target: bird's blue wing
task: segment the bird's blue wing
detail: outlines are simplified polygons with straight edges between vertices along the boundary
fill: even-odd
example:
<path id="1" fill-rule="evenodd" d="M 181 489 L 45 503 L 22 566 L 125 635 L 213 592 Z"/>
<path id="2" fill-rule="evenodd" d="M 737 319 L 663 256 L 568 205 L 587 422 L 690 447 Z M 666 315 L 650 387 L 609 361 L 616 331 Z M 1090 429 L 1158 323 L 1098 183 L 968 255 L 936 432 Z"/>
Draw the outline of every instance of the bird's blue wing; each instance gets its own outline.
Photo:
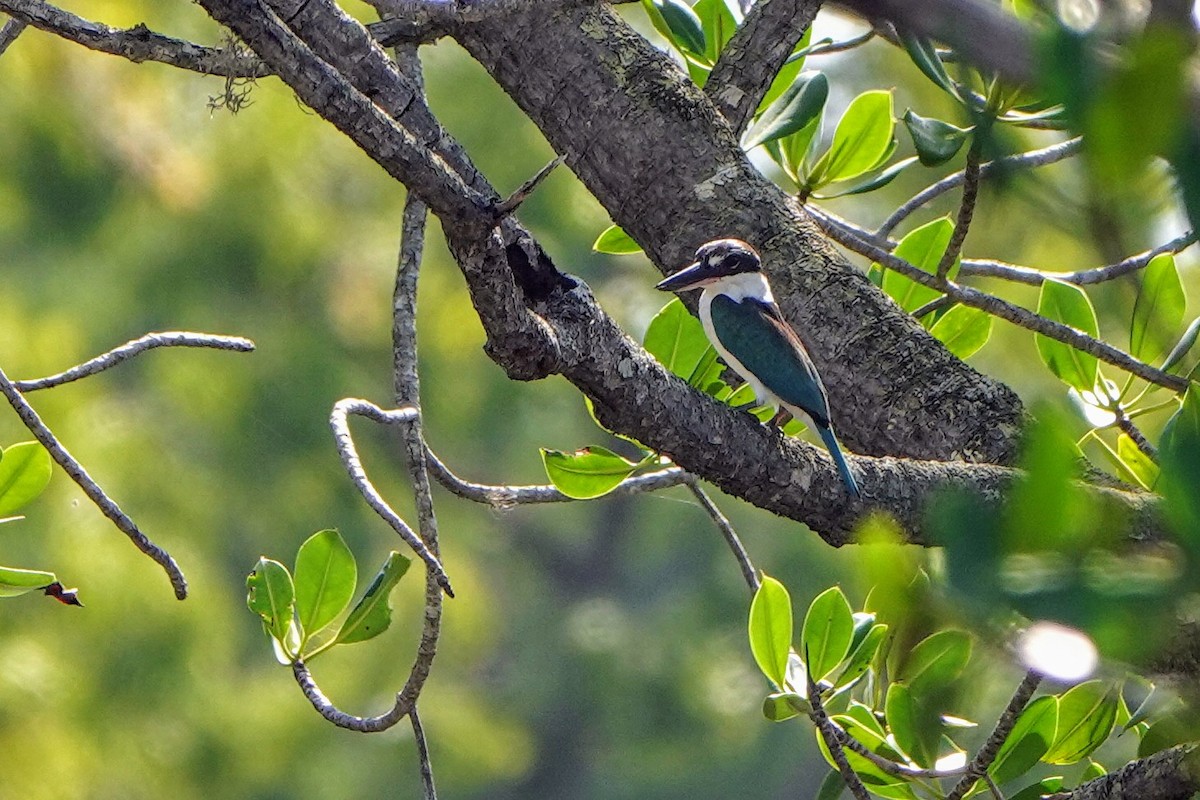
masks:
<path id="1" fill-rule="evenodd" d="M 809 415 L 818 426 L 826 427 L 830 425 L 827 395 L 817 371 L 797 334 L 782 317 L 776 305 L 749 298 L 738 301 L 717 293 L 712 299 L 710 311 L 714 332 L 728 351 L 768 389 L 786 403 L 799 408 Z"/>

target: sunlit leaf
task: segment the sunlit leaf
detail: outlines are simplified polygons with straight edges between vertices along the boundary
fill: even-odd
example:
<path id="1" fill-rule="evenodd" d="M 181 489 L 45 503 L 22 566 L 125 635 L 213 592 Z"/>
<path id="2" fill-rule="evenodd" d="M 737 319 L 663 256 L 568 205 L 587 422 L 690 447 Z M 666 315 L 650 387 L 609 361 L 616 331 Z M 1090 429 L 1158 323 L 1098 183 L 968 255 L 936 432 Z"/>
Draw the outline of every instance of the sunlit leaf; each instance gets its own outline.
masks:
<path id="1" fill-rule="evenodd" d="M 847 664 L 836 680 L 834 684 L 840 687 L 849 684 L 866 672 L 887 634 L 888 628 L 886 624 L 875 623 L 863 641 L 853 646 L 847 659 Z"/>
<path id="2" fill-rule="evenodd" d="M 936 632 L 918 643 L 907 657 L 897 675 L 897 680 L 907 683 L 913 693 L 918 696 L 931 694 L 941 690 L 960 676 L 970 658 L 973 641 L 967 632 L 951 629 Z"/>
<path id="3" fill-rule="evenodd" d="M 292 626 L 294 614 L 295 591 L 291 575 L 285 566 L 274 560 L 262 556 L 247 578 L 247 603 L 250 610 L 260 616 L 267 631 L 277 640 L 283 640 Z"/>
<path id="4" fill-rule="evenodd" d="M 1037 782 L 1021 790 L 1006 800 L 1042 800 L 1043 796 L 1054 795 L 1062 791 L 1065 785 L 1063 777 L 1059 776 L 1053 776 Z"/>
<path id="5" fill-rule="evenodd" d="M 760 113 L 777 100 L 792 84 L 798 74 L 802 71 L 805 64 L 807 52 L 810 47 L 813 26 L 809 25 L 793 51 L 775 76 L 759 104 L 756 113 Z"/>
<path id="6" fill-rule="evenodd" d="M 790 692 L 781 692 L 768 695 L 764 700 L 762 711 L 765 717 L 771 721 L 778 722 L 793 718 L 799 715 L 802 710 L 811 710 L 811 706 L 806 698 L 798 694 Z"/>
<path id="7" fill-rule="evenodd" d="M 779 689 L 785 688 L 787 664 L 793 632 L 793 620 L 790 596 L 783 584 L 765 574 L 751 604 L 748 629 L 751 651 L 762 673 Z M 803 691 L 805 687 L 796 687 Z"/>
<path id="8" fill-rule="evenodd" d="M 825 191 L 815 194 L 814 197 L 825 199 L 861 194 L 873 191 L 889 184 L 902 172 L 917 162 L 917 157 L 913 156 L 903 159 L 872 175 L 859 182 L 853 184 L 847 188 L 834 191 Z"/>
<path id="9" fill-rule="evenodd" d="M 1117 441 L 1117 454 L 1123 465 L 1142 487 L 1146 489 L 1152 489 L 1157 481 L 1159 474 L 1159 467 L 1152 459 L 1143 452 L 1131 438 L 1123 433 L 1119 433 Z"/>
<path id="10" fill-rule="evenodd" d="M 56 581 L 55 573 L 7 567 L 0 567 L 0 598 L 16 596 L 51 585 Z"/>
<path id="11" fill-rule="evenodd" d="M 1116 717 L 1117 697 L 1111 686 L 1104 681 L 1092 680 L 1075 686 L 1060 697 L 1055 738 L 1049 750 L 1041 760 L 1053 764 L 1071 764 L 1083 759 L 1103 743 L 1112 731 Z"/>
<path id="12" fill-rule="evenodd" d="M 609 493 L 639 468 L 645 462 L 633 462 L 603 447 L 592 446 L 570 453 L 542 448 L 541 453 L 547 476 L 555 487 L 566 496 L 576 499 L 593 499 Z"/>
<path id="13" fill-rule="evenodd" d="M 740 23 L 742 16 L 741 10 L 738 6 L 736 0 L 699 0 L 691 7 L 701 21 L 705 42 L 705 55 L 708 62 L 715 63 L 720 54 Z"/>
<path id="14" fill-rule="evenodd" d="M 1004 784 L 1023 775 L 1041 760 L 1054 740 L 1058 716 L 1058 697 L 1044 696 L 1033 700 L 1022 712 L 1009 735 L 1001 746 L 988 772 L 997 784 Z"/>
<path id="15" fill-rule="evenodd" d="M 619 226 L 611 225 L 602 232 L 595 241 L 592 246 L 593 251 L 598 252 L 617 255 L 634 254 L 642 252 L 642 248 Z"/>
<path id="16" fill-rule="evenodd" d="M 1131 324 L 1130 339 L 1130 354 L 1145 361 L 1153 361 L 1165 351 L 1182 321 L 1186 304 L 1186 300 L 1173 254 L 1165 253 L 1154 257 L 1145 269 L 1141 289 L 1135 302 Z"/>
<path id="17" fill-rule="evenodd" d="M 661 15 L 667 30 L 669 40 L 684 53 L 700 58 L 705 58 L 706 44 L 702 22 L 689 5 L 681 0 L 650 0 Z"/>
<path id="18" fill-rule="evenodd" d="M 886 696 L 885 713 L 889 730 L 902 750 L 916 763 L 922 767 L 931 768 L 937 759 L 937 746 L 941 737 L 941 727 L 938 715 L 912 693 L 907 685 L 898 682 L 889 685 Z"/>
<path id="19" fill-rule="evenodd" d="M 1098 326 L 1095 312 L 1088 297 L 1080 287 L 1056 280 L 1045 280 L 1042 285 L 1038 307 L 1039 315 L 1074 328 L 1094 338 L 1098 336 Z M 1060 380 L 1082 392 L 1093 390 L 1096 382 L 1098 366 L 1096 357 L 1078 350 L 1067 344 L 1040 334 L 1035 334 L 1036 345 L 1043 362 Z"/>
<path id="20" fill-rule="evenodd" d="M 905 235 L 894 251 L 895 256 L 930 274 L 935 274 L 937 266 L 949 243 L 954 227 L 949 218 L 942 217 L 919 227 Z M 936 289 L 920 284 L 890 268 L 883 271 L 882 289 L 906 311 L 913 311 L 941 295 Z M 951 269 L 951 278 L 956 270 Z"/>
<path id="21" fill-rule="evenodd" d="M 691 314 L 678 298 L 673 298 L 652 319 L 644 336 L 643 347 L 672 373 L 690 381 L 695 374 L 698 382 L 708 369 L 696 376 L 697 369 L 707 357 L 708 364 L 715 364 L 716 354 L 709 341 L 699 320 Z"/>
<path id="22" fill-rule="evenodd" d="M 5 448 L 0 463 L 0 516 L 5 516 L 20 508 L 41 494 L 49 482 L 52 472 L 52 461 L 50 455 L 39 442 L 21 442 Z"/>
<path id="23" fill-rule="evenodd" d="M 302 544 L 297 554 L 294 575 L 296 610 L 303 632 L 310 637 L 329 625 L 349 604 L 353 597 L 357 579 L 357 570 L 354 557 L 337 530 L 328 529 L 316 533 Z"/>
<path id="24" fill-rule="evenodd" d="M 784 137 L 799 131 L 819 119 L 828 95 L 828 80 L 822 72 L 808 71 L 800 74 L 784 94 L 761 115 L 747 133 L 744 147 L 748 150 L 759 145 Z"/>
<path id="25" fill-rule="evenodd" d="M 945 345 L 950 352 L 961 359 L 966 359 L 983 347 L 990 337 L 992 325 L 992 316 L 981 309 L 960 305 L 955 305 L 934 322 L 929 332 Z"/>
<path id="26" fill-rule="evenodd" d="M 1200 317 L 1196 317 L 1190 324 L 1164 360 L 1162 368 L 1165 371 L 1171 371 L 1191 349 L 1200 335 Z"/>
<path id="27" fill-rule="evenodd" d="M 810 675 L 816 681 L 820 681 L 841 663 L 848 653 L 854 630 L 854 620 L 849 603 L 839 587 L 834 586 L 824 591 L 810 604 L 804 620 L 801 637 L 802 646 L 801 655 L 806 661 Z"/>
<path id="28" fill-rule="evenodd" d="M 874 90 L 862 93 L 852 101 L 837 124 L 829 150 L 820 158 L 810 174 L 811 188 L 818 188 L 826 184 L 851 179 L 877 168 L 893 149 L 894 120 L 892 110 L 892 95 L 890 91 Z"/>
<path id="29" fill-rule="evenodd" d="M 905 112 L 903 119 L 912 139 L 921 163 L 926 166 L 937 166 L 946 162 L 956 155 L 970 134 L 970 130 L 957 127 L 940 119 L 922 117 L 910 109 Z"/>
<path id="30" fill-rule="evenodd" d="M 380 571 L 376 575 L 362 597 L 348 615 L 337 635 L 336 641 L 340 644 L 354 643 L 368 640 L 377 636 L 388 628 L 391 622 L 391 612 L 390 593 L 409 568 L 412 560 L 392 550 Z"/>

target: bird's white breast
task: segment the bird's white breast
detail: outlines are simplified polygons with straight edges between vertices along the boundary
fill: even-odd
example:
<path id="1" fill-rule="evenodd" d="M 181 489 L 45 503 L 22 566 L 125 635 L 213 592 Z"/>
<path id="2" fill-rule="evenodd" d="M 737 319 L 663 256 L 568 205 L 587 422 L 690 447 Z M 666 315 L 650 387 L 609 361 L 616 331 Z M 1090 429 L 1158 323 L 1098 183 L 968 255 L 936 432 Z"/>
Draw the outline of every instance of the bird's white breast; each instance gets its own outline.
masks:
<path id="1" fill-rule="evenodd" d="M 779 399 L 735 356 L 724 346 L 716 332 L 712 321 L 711 306 L 714 296 L 718 294 L 723 294 L 738 302 L 750 298 L 766 302 L 774 302 L 770 288 L 764 276 L 759 273 L 742 273 L 722 278 L 705 287 L 699 301 L 699 316 L 706 335 L 724 361 L 740 375 L 751 387 L 760 405 L 780 405 Z"/>

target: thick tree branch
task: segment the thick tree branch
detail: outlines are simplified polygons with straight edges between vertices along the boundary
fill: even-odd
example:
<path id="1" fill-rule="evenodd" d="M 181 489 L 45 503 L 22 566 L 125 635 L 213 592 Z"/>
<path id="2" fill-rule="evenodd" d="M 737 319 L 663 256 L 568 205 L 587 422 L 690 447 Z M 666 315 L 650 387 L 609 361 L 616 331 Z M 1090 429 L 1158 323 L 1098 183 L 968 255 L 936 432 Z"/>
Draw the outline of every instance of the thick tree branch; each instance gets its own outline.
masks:
<path id="1" fill-rule="evenodd" d="M 821 5 L 821 0 L 758 0 L 722 52 L 706 82 L 704 90 L 718 111 L 737 134 L 743 132 L 777 73 L 811 24 Z"/>
<path id="2" fill-rule="evenodd" d="M 153 32 L 141 24 L 128 29 L 119 29 L 88 20 L 39 0 L 0 0 L 0 11 L 9 14 L 18 21 L 97 51 L 119 56 L 134 62 L 155 61 L 199 73 L 239 78 L 261 77 L 269 74 L 259 60 L 236 47 L 212 48 Z"/>
<path id="3" fill-rule="evenodd" d="M 1063 800 L 1125 800 L 1133 798 L 1152 798 L 1156 800 L 1190 800 L 1200 788 L 1200 747 L 1194 743 L 1174 747 L 1132 762 L 1117 770 L 1088 782 L 1063 796 Z"/>

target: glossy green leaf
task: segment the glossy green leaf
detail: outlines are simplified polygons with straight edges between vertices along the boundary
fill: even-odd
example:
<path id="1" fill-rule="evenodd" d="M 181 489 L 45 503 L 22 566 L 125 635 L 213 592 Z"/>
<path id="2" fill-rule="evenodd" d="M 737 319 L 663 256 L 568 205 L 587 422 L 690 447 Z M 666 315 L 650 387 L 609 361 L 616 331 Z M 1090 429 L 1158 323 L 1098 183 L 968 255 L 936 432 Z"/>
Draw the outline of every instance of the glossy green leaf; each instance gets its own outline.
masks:
<path id="1" fill-rule="evenodd" d="M 1001 746 L 988 771 L 995 783 L 1002 785 L 1023 775 L 1041 760 L 1053 742 L 1057 726 L 1058 714 L 1058 697 L 1044 696 L 1034 700 L 1022 711 L 1009 735 Z"/>
<path id="2" fill-rule="evenodd" d="M 894 251 L 895 256 L 930 274 L 935 274 L 938 264 L 948 245 L 955 226 L 948 217 L 942 217 L 919 227 L 905 235 Z M 918 283 L 893 270 L 885 269 L 883 273 L 882 288 L 904 311 L 913 311 L 941 295 L 937 290 Z"/>
<path id="3" fill-rule="evenodd" d="M 889 685 L 886 696 L 885 711 L 888 727 L 897 744 L 916 764 L 930 769 L 937 760 L 937 747 L 941 737 L 941 727 L 938 721 L 938 715 L 916 697 L 906 684 L 896 682 Z"/>
<path id="4" fill-rule="evenodd" d="M 593 499 L 609 493 L 639 468 L 640 463 L 632 462 L 603 447 L 592 446 L 570 453 L 542 448 L 541 453 L 547 476 L 556 488 L 566 496 L 576 499 Z"/>
<path id="5" fill-rule="evenodd" d="M 336 639 L 339 644 L 349 644 L 368 640 L 377 636 L 390 626 L 392 610 L 390 600 L 390 593 L 409 568 L 412 560 L 392 550 L 380 571 L 376 575 L 362 597 L 349 614 L 340 629 Z"/>
<path id="6" fill-rule="evenodd" d="M 1026 787 L 1010 797 L 1006 800 L 1039 800 L 1048 795 L 1055 795 L 1063 790 L 1065 783 L 1062 776 L 1053 776 L 1042 780 Z"/>
<path id="7" fill-rule="evenodd" d="M 817 140 L 822 118 L 818 116 L 803 128 L 780 139 L 768 142 L 764 146 L 766 150 L 795 184 L 799 187 L 807 184 L 806 166 L 813 143 Z"/>
<path id="8" fill-rule="evenodd" d="M 1042 761 L 1053 764 L 1070 764 L 1080 761 L 1102 744 L 1107 739 L 1113 728 L 1117 709 L 1117 696 L 1109 684 L 1100 680 L 1093 680 L 1074 687 L 1060 697 L 1055 739 Z"/>
<path id="9" fill-rule="evenodd" d="M 1173 254 L 1165 253 L 1154 257 L 1144 270 L 1142 285 L 1134 306 L 1130 334 L 1130 351 L 1132 355 L 1145 361 L 1154 361 L 1166 350 L 1182 321 L 1186 305 L 1186 299 Z"/>
<path id="10" fill-rule="evenodd" d="M 790 596 L 783 584 L 765 574 L 752 602 L 749 617 L 749 638 L 751 650 L 757 664 L 764 675 L 778 688 L 784 689 L 786 684 L 786 671 L 793 633 L 793 620 Z M 807 687 L 793 687 L 803 691 Z"/>
<path id="11" fill-rule="evenodd" d="M 990 337 L 993 316 L 979 309 L 962 305 L 955 305 L 934 322 L 929 332 L 945 345 L 949 351 L 959 358 L 965 360 L 984 346 Z"/>
<path id="12" fill-rule="evenodd" d="M 961 128 L 935 118 L 922 117 L 910 109 L 905 112 L 903 120 L 916 148 L 920 162 L 926 166 L 937 166 L 948 161 L 956 155 L 970 134 L 970 130 Z"/>
<path id="13" fill-rule="evenodd" d="M 822 680 L 839 665 L 848 653 L 854 630 L 854 619 L 849 603 L 839 587 L 834 586 L 821 593 L 809 606 L 804 620 L 801 637 L 802 647 L 801 655 L 805 660 L 811 677 L 816 681 Z"/>
<path id="14" fill-rule="evenodd" d="M 651 319 L 643 341 L 644 348 L 672 373 L 685 379 L 691 381 L 705 359 L 710 365 L 715 363 L 716 355 L 698 319 L 692 315 L 678 298 L 673 298 Z M 706 367 L 700 371 L 701 375 L 707 372 Z"/>
<path id="15" fill-rule="evenodd" d="M 669 34 L 668 38 L 681 52 L 700 58 L 705 58 L 706 44 L 702 22 L 689 5 L 681 0 L 652 0 L 653 5 L 661 15 Z"/>
<path id="16" fill-rule="evenodd" d="M 1138 745 L 1137 756 L 1143 758 L 1171 747 L 1200 739 L 1200 720 L 1193 711 L 1183 710 L 1183 711 L 1165 716 L 1152 723 L 1143 735 Z"/>
<path id="17" fill-rule="evenodd" d="M 1095 312 L 1088 297 L 1080 287 L 1056 280 L 1045 280 L 1042 285 L 1038 306 L 1039 315 L 1074 328 L 1093 337 L 1098 337 L 1098 326 Z M 1066 384 L 1080 391 L 1092 391 L 1096 382 L 1098 363 L 1096 357 L 1078 350 L 1067 344 L 1035 333 L 1036 345 L 1042 360 L 1055 375 Z"/>
<path id="18" fill-rule="evenodd" d="M 892 95 L 890 91 L 872 90 L 859 95 L 849 105 L 836 127 L 830 149 L 819 159 L 810 176 L 812 188 L 855 178 L 880 166 L 893 149 L 894 122 L 892 108 Z"/>
<path id="19" fill-rule="evenodd" d="M 1193 347 L 1200 333 L 1200 317 L 1196 317 L 1190 324 L 1164 360 L 1162 368 L 1165 371 L 1171 371 Z"/>
<path id="20" fill-rule="evenodd" d="M 770 721 L 778 722 L 793 718 L 804 712 L 812 709 L 808 700 L 799 694 L 791 692 L 779 692 L 768 695 L 764 700 L 762 710 L 765 717 Z"/>
<path id="21" fill-rule="evenodd" d="M 41 589 L 54 583 L 57 579 L 54 573 L 49 572 L 6 567 L 0 567 L 0 598 L 17 596 L 35 590 Z"/>
<path id="22" fill-rule="evenodd" d="M 1080 782 L 1084 783 L 1106 775 L 1108 771 L 1103 765 L 1093 760 L 1089 760 L 1088 764 L 1081 775 Z"/>
<path id="23" fill-rule="evenodd" d="M 968 663 L 972 649 L 972 638 L 964 631 L 949 629 L 932 634 L 914 647 L 898 672 L 896 679 L 907 683 L 914 696 L 922 696 L 939 693 L 960 676 Z"/>
<path id="24" fill-rule="evenodd" d="M 818 120 L 828 97 L 828 80 L 823 72 L 808 71 L 800 74 L 795 81 L 776 102 L 764 111 L 747 133 L 744 147 L 748 150 L 765 143 L 776 140 L 797 132 Z"/>
<path id="25" fill-rule="evenodd" d="M 839 687 L 848 685 L 865 673 L 879 649 L 887 634 L 888 628 L 886 624 L 875 623 L 862 642 L 852 646 L 846 665 L 834 683 Z"/>
<path id="26" fill-rule="evenodd" d="M 853 702 L 847 714 L 834 715 L 833 720 L 872 752 L 894 761 L 904 759 L 888 742 L 882 729 L 874 718 L 871 709 Z M 867 788 L 876 795 L 897 800 L 916 800 L 917 796 L 903 779 L 890 775 L 862 756 L 848 749 L 843 752 L 853 769 Z M 829 766 L 836 766 L 821 734 L 817 730 L 816 739 L 821 752 Z"/>
<path id="27" fill-rule="evenodd" d="M 592 251 L 616 255 L 636 254 L 642 252 L 642 248 L 619 226 L 611 225 L 600 234 L 592 245 Z"/>
<path id="28" fill-rule="evenodd" d="M 705 56 L 707 61 L 714 64 L 738 26 L 742 18 L 742 12 L 736 0 L 699 0 L 691 7 L 700 20 L 705 41 Z"/>
<path id="29" fill-rule="evenodd" d="M 812 27 L 810 24 L 805 31 L 792 54 L 786 59 L 783 66 L 779 69 L 759 104 L 756 113 L 761 113 L 778 99 L 792 84 L 805 65 L 807 52 L 811 42 Z"/>
<path id="30" fill-rule="evenodd" d="M 899 37 L 902 45 L 915 65 L 935 84 L 957 98 L 958 94 L 953 82 L 949 76 L 933 42 L 925 37 L 904 31 L 899 31 Z"/>
<path id="31" fill-rule="evenodd" d="M 39 442 L 21 442 L 5 448 L 0 463 L 0 516 L 5 516 L 20 508 L 41 494 L 49 482 L 52 471 L 52 461 L 50 455 Z"/>
<path id="32" fill-rule="evenodd" d="M 331 623 L 350 604 L 356 587 L 357 569 L 354 557 L 337 530 L 327 529 L 314 534 L 301 545 L 297 554 L 294 575 L 294 584 L 297 615 L 306 638 L 314 635 Z"/>
<path id="33" fill-rule="evenodd" d="M 1137 446 L 1131 438 L 1123 433 L 1119 433 L 1117 441 L 1117 454 L 1122 464 L 1143 488 L 1148 490 L 1153 488 L 1159 476 L 1159 466 Z"/>
<path id="34" fill-rule="evenodd" d="M 889 184 L 902 172 L 917 162 L 917 158 L 914 156 L 903 159 L 872 175 L 843 189 L 831 192 L 825 191 L 812 195 L 821 199 L 826 199 L 867 193 L 873 191 Z"/>
<path id="35" fill-rule="evenodd" d="M 262 556 L 247 578 L 247 603 L 250 610 L 260 616 L 268 633 L 278 640 L 284 640 L 293 622 L 295 595 L 292 577 L 285 566 L 274 560 Z"/>
<path id="36" fill-rule="evenodd" d="M 1181 544 L 1189 549 L 1193 559 L 1200 558 L 1200 494 L 1195 490 L 1200 484 L 1200 391 L 1193 385 L 1186 391 L 1181 407 L 1168 421 L 1164 427 L 1159 446 L 1161 474 L 1156 488 L 1165 496 L 1166 510 Z"/>

